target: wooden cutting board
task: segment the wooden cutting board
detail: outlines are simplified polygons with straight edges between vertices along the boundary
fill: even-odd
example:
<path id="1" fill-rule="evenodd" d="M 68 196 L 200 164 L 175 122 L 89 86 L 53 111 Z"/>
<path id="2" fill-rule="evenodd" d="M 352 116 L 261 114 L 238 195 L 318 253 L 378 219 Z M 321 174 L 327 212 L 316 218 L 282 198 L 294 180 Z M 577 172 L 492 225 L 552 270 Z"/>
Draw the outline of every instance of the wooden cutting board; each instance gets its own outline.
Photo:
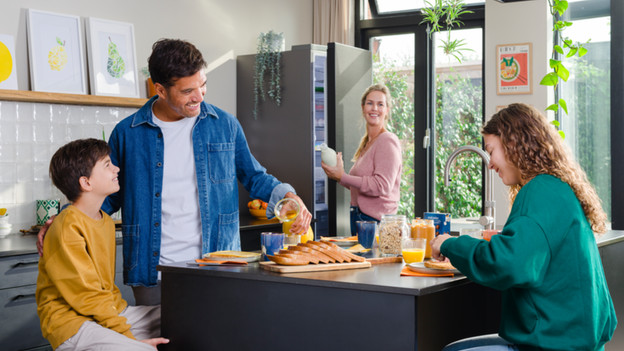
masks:
<path id="1" fill-rule="evenodd" d="M 402 263 L 403 260 L 401 256 L 396 256 L 398 257 L 387 257 L 371 258 L 367 258 L 367 261 L 374 265 L 376 264 L 395 263 Z"/>
<path id="2" fill-rule="evenodd" d="M 318 264 L 313 264 L 293 266 L 279 265 L 270 261 L 259 262 L 261 268 L 278 273 L 291 273 L 312 272 L 323 271 L 342 270 L 366 268 L 371 267 L 371 263 L 367 261 L 361 262 L 338 263 Z"/>

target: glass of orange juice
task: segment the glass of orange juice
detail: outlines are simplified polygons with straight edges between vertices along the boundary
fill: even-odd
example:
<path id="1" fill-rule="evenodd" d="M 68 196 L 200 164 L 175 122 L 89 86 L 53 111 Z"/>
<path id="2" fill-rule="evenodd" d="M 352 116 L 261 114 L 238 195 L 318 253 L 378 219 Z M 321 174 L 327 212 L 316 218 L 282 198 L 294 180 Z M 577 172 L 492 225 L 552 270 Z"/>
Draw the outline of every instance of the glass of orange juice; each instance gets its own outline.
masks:
<path id="1" fill-rule="evenodd" d="M 402 254 L 404 262 L 407 264 L 418 262 L 422 262 L 424 260 L 426 251 L 427 239 L 423 238 L 414 238 L 408 237 L 403 239 L 401 244 L 402 246 Z"/>

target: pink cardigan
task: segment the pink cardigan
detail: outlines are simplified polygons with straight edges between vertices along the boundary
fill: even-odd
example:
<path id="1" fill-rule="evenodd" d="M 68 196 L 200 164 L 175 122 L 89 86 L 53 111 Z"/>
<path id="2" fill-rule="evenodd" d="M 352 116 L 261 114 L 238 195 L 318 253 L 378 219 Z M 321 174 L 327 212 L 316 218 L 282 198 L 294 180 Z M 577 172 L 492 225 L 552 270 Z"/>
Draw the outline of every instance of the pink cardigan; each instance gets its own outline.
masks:
<path id="1" fill-rule="evenodd" d="M 378 136 L 371 146 L 355 163 L 348 174 L 344 174 L 341 179 L 340 184 L 351 190 L 351 206 L 358 206 L 362 212 L 379 220 L 383 214 L 396 214 L 400 197 L 400 186 L 402 166 L 402 153 L 399 140 L 395 134 L 387 131 Z"/>

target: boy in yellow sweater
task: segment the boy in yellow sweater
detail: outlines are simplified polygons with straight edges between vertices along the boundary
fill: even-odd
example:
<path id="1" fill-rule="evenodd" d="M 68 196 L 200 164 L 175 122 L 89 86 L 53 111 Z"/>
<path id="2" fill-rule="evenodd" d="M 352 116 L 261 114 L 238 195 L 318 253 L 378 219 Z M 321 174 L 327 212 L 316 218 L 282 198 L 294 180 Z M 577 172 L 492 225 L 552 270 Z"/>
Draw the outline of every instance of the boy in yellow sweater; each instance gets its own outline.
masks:
<path id="1" fill-rule="evenodd" d="M 118 173 L 120 169 L 112 164 L 109 155 L 110 149 L 105 141 L 94 139 L 84 139 L 71 142 L 60 148 L 53 156 L 50 165 L 50 176 L 53 183 L 72 203 L 56 217 L 45 238 L 43 255 L 39 262 L 39 273 L 37 283 L 36 297 L 42 333 L 55 350 L 155 350 L 157 345 L 168 342 L 166 338 L 157 337 L 160 333 L 160 306 L 128 306 L 114 282 L 115 274 L 115 232 L 113 220 L 99 208 L 108 195 L 119 191 Z"/>

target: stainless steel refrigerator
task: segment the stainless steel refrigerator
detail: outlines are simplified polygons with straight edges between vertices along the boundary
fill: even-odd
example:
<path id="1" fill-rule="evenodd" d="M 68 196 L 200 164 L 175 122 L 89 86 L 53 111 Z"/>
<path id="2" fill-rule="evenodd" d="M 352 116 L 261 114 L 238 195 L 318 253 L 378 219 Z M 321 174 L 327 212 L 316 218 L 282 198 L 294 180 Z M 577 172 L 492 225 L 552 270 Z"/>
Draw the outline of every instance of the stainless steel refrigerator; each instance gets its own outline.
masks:
<path id="1" fill-rule="evenodd" d="M 351 159 L 364 133 L 364 123 L 361 112 L 361 95 L 372 82 L 372 57 L 370 51 L 335 43 L 326 45 L 307 45 L 293 46 L 292 50 L 281 52 L 281 105 L 277 106 L 272 100 L 268 99 L 260 103 L 256 119 L 253 115 L 254 101 L 254 75 L 255 55 L 237 56 L 237 116 L 245 132 L 251 151 L 258 161 L 280 180 L 293 186 L 314 217 L 313 228 L 316 236 L 350 235 L 349 214 L 350 194 L 348 190 L 327 178 L 320 165 L 320 152 L 317 147 L 323 142 L 343 154 L 346 173 L 352 167 Z M 240 209 L 245 212 L 250 196 L 244 188 L 239 187 Z"/>

